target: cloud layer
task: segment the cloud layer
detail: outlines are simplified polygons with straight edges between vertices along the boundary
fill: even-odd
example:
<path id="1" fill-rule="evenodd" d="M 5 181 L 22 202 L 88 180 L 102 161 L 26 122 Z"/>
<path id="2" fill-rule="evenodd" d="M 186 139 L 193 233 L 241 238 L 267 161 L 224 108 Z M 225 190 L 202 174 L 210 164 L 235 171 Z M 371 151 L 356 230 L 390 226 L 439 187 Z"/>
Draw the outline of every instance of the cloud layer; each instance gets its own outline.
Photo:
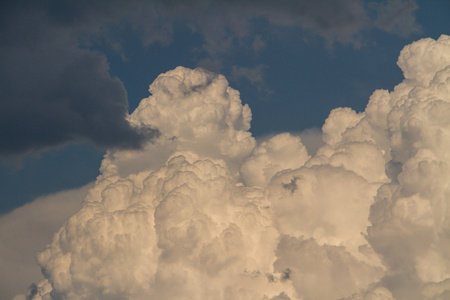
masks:
<path id="1" fill-rule="evenodd" d="M 444 299 L 449 294 L 450 262 L 448 255 L 450 156 L 448 152 L 450 137 L 448 114 L 450 108 L 450 37 L 443 35 L 437 40 L 423 39 L 405 47 L 400 54 L 399 63 L 406 77 L 393 91 L 378 90 L 373 93 L 364 112 L 358 113 L 348 108 L 337 108 L 331 112 L 322 129 L 324 143 L 315 154 L 308 153 L 301 139 L 288 133 L 279 134 L 257 144 L 249 132 L 251 113 L 247 105 L 242 105 L 238 92 L 230 87 L 224 77 L 200 69 L 192 70 L 180 67 L 160 75 L 150 87 L 151 96 L 143 100 L 130 117 L 131 124 L 158 127 L 162 135 L 140 151 L 109 151 L 103 161 L 100 175 L 85 200 L 82 209 L 67 220 L 44 251 L 36 256 L 46 278 L 36 286 L 34 299 L 374 299 Z"/>
<path id="2" fill-rule="evenodd" d="M 330 45 L 336 42 L 360 44 L 360 34 L 363 30 L 376 28 L 396 34 L 408 35 L 418 30 L 413 13 L 417 7 L 413 1 L 395 1 L 382 5 L 368 5 L 356 0 L 340 2 L 330 1 L 282 1 L 275 4 L 271 1 L 217 1 L 213 3 L 201 0 L 183 1 L 110 1 L 82 2 L 81 1 L 40 1 L 3 1 L 0 8 L 1 23 L 0 28 L 0 91 L 2 95 L 0 114 L 0 156 L 4 158 L 17 157 L 43 151 L 69 143 L 89 141 L 101 148 L 138 149 L 144 142 L 158 134 L 156 129 L 137 129 L 127 122 L 128 104 L 126 91 L 120 79 L 110 76 L 106 56 L 96 47 L 100 44 L 127 57 L 121 29 L 128 28 L 139 35 L 143 45 L 147 46 L 157 42 L 166 45 L 172 41 L 175 23 L 181 23 L 193 32 L 198 32 L 203 40 L 199 47 L 201 54 L 198 63 L 205 66 L 218 66 L 223 55 L 231 50 L 238 41 L 245 48 L 257 50 L 265 46 L 252 21 L 259 18 L 278 28 L 299 26 L 321 36 Z M 261 73 L 261 66 L 253 67 L 234 66 L 233 72 L 239 77 Z"/>
<path id="3" fill-rule="evenodd" d="M 33 282 L 38 282 L 42 276 L 41 271 L 34 258 L 34 254 L 43 249 L 64 221 L 79 210 L 82 202 L 88 191 L 92 186 L 88 185 L 79 189 L 66 191 L 37 198 L 36 200 L 21 207 L 6 215 L 0 216 L 0 287 L 2 299 L 12 299 L 17 292 L 22 292 L 32 287 Z"/>

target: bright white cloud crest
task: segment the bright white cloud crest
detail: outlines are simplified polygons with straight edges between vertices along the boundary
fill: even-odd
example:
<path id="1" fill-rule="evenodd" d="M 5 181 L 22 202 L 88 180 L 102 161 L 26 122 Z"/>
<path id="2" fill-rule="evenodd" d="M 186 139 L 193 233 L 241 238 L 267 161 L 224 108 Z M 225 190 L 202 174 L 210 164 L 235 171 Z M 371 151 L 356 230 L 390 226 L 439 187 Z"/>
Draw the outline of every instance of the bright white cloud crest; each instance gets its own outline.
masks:
<path id="1" fill-rule="evenodd" d="M 102 164 L 102 173 L 84 201 L 83 208 L 63 225 L 45 250 L 36 256 L 46 278 L 38 286 L 38 293 L 33 299 L 342 299 L 445 299 L 450 294 L 450 260 L 448 256 L 450 221 L 449 200 L 450 156 L 450 36 L 441 36 L 438 40 L 424 39 L 405 47 L 398 60 L 406 79 L 391 92 L 380 90 L 374 92 L 364 113 L 357 113 L 348 108 L 334 109 L 323 126 L 324 145 L 311 157 L 300 139 L 285 132 L 258 144 L 249 131 L 251 114 L 247 105 L 242 105 L 238 92 L 229 87 L 225 78 L 200 69 L 191 70 L 180 67 L 159 76 L 150 87 L 151 96 L 143 101 L 128 120 L 135 125 L 152 125 L 160 130 L 161 137 L 141 151 L 109 151 Z"/>

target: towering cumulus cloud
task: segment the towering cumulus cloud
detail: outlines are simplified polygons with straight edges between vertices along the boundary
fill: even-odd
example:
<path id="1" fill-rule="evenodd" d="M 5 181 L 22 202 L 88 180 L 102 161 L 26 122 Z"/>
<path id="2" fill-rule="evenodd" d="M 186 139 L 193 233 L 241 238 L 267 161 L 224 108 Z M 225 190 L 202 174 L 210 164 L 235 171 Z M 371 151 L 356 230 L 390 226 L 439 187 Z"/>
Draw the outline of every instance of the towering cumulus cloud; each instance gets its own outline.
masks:
<path id="1" fill-rule="evenodd" d="M 180 67 L 159 76 L 150 87 L 151 96 L 143 100 L 128 121 L 134 126 L 150 126 L 160 129 L 161 136 L 142 150 L 110 151 L 102 161 L 101 174 L 85 199 L 82 209 L 65 222 L 46 249 L 36 256 L 46 278 L 34 288 L 28 299 L 279 299 L 447 299 L 450 295 L 450 214 L 448 201 L 450 196 L 450 65 L 450 37 L 442 35 L 438 40 L 422 39 L 402 49 L 398 62 L 406 78 L 392 91 L 378 90 L 373 93 L 365 111 L 358 113 L 348 108 L 337 108 L 331 112 L 322 129 L 324 144 L 312 157 L 299 137 L 284 132 L 257 144 L 250 132 L 251 110 L 242 104 L 237 91 L 229 87 L 225 77 L 199 69 L 192 70 Z"/>

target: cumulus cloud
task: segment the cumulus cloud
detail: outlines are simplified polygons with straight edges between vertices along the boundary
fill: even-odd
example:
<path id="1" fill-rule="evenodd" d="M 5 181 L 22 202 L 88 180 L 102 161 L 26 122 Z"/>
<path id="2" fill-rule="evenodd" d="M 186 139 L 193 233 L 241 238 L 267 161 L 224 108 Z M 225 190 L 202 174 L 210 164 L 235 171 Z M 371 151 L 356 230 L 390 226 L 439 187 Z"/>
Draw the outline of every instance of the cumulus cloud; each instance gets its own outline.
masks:
<path id="1" fill-rule="evenodd" d="M 370 212 L 371 225 L 368 230 L 368 239 L 389 269 L 382 282 L 399 298 L 418 299 L 438 297 L 447 293 L 445 287 L 433 294 L 425 286 L 432 286 L 445 281 L 449 276 L 449 262 L 445 250 L 448 240 L 446 233 L 448 229 L 448 201 L 449 156 L 446 150 L 449 139 L 449 127 L 447 119 L 444 115 L 449 105 L 449 87 L 450 69 L 448 60 L 442 59 L 450 51 L 449 36 L 442 35 L 438 40 L 424 39 L 407 46 L 402 52 L 399 61 L 407 79 L 394 90 L 385 100 L 391 103 L 392 109 L 387 117 L 386 127 L 389 137 L 391 162 L 400 166 L 392 181 L 380 187 Z M 441 54 L 434 59 L 428 56 L 429 50 Z M 427 66 L 423 68 L 414 63 L 419 61 Z"/>
<path id="2" fill-rule="evenodd" d="M 450 157 L 449 153 L 450 127 L 446 113 L 450 104 L 450 65 L 441 57 L 450 52 L 448 36 L 443 35 L 438 40 L 424 39 L 405 47 L 398 58 L 406 77 L 393 91 L 374 91 L 364 112 L 358 113 L 348 108 L 337 108 L 331 112 L 322 129 L 323 144 L 315 154 L 309 153 L 298 136 L 282 133 L 257 143 L 250 133 L 251 109 L 242 104 L 237 91 L 229 87 L 225 77 L 200 69 L 192 70 L 180 67 L 159 76 L 150 87 L 150 94 L 130 116 L 130 124 L 156 126 L 162 134 L 142 150 L 110 150 L 102 163 L 100 175 L 84 200 L 82 208 L 65 222 L 44 250 L 35 256 L 45 278 L 30 290 L 33 299 L 368 299 L 444 299 L 449 295 L 450 265 L 448 254 Z M 427 54 L 429 48 L 438 53 L 435 60 Z"/>
<path id="3" fill-rule="evenodd" d="M 89 141 L 102 148 L 139 149 L 148 138 L 158 134 L 156 128 L 135 128 L 127 122 L 128 104 L 126 91 L 120 79 L 110 76 L 107 59 L 103 54 L 92 50 L 99 43 L 105 43 L 126 58 L 126 54 L 119 34 L 112 29 L 127 25 L 140 36 L 144 47 L 156 42 L 167 44 L 173 40 L 173 22 L 181 22 L 203 37 L 202 54 L 198 64 L 214 66 L 220 70 L 220 58 L 238 43 L 249 49 L 260 49 L 265 43 L 251 22 L 257 18 L 262 18 L 276 27 L 299 26 L 319 35 L 331 46 L 334 42 L 360 44 L 359 34 L 363 29 L 380 28 L 389 32 L 405 35 L 415 32 L 417 28 L 413 14 L 416 7 L 413 2 L 393 1 L 371 7 L 360 1 L 277 1 L 219 1 L 212 3 L 203 0 L 181 1 L 112 1 L 81 2 L 77 1 L 50 1 L 37 3 L 33 1 L 5 1 L 1 3 L 0 48 L 0 91 L 2 95 L 0 115 L 0 155 L 5 158 L 21 156 L 34 152 L 40 152 L 72 142 Z M 249 67 L 236 66 L 231 72 L 238 77 L 246 77 L 257 83 L 263 79 L 261 66 Z M 368 15 L 380 16 L 376 20 Z M 376 24 L 390 24 L 384 27 Z"/>

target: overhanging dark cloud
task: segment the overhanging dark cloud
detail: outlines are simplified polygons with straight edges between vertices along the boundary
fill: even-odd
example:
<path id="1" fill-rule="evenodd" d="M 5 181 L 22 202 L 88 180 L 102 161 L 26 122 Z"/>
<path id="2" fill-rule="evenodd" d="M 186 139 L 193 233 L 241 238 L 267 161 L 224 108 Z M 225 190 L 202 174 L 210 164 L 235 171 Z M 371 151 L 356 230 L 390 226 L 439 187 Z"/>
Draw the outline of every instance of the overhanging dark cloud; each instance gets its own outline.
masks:
<path id="1" fill-rule="evenodd" d="M 102 148 L 139 148 L 151 136 L 156 134 L 156 130 L 132 128 L 125 118 L 128 113 L 127 93 L 120 79 L 111 77 L 108 71 L 109 67 L 104 55 L 78 47 L 81 34 L 91 34 L 99 30 L 101 24 L 93 22 L 91 17 L 96 11 L 93 5 L 78 9 L 72 6 L 62 7 L 51 7 L 58 2 L 50 2 L 39 4 L 26 3 L 25 7 L 18 6 L 5 6 L 2 15 L 2 24 L 0 28 L 2 39 L 0 51 L 0 89 L 2 96 L 0 104 L 0 156 L 19 156 L 32 152 L 44 150 L 70 142 L 87 140 Z"/>
<path id="2" fill-rule="evenodd" d="M 36 151 L 73 141 L 86 139 L 101 147 L 138 148 L 145 139 L 145 135 L 136 129 L 131 127 L 125 119 L 127 112 L 127 100 L 125 88 L 119 79 L 110 77 L 107 71 L 106 58 L 88 51 L 79 50 L 69 54 L 58 51 L 60 49 L 50 49 L 50 53 L 54 51 L 54 55 L 35 55 L 26 51 L 23 55 L 29 55 L 28 59 L 19 60 L 18 56 L 13 67 L 17 80 L 10 82 L 11 72 L 0 71 L 3 92 L 5 91 L 1 105 L 0 120 L 1 154 L 6 155 Z M 15 60 L 3 61 L 3 65 L 12 64 Z"/>

